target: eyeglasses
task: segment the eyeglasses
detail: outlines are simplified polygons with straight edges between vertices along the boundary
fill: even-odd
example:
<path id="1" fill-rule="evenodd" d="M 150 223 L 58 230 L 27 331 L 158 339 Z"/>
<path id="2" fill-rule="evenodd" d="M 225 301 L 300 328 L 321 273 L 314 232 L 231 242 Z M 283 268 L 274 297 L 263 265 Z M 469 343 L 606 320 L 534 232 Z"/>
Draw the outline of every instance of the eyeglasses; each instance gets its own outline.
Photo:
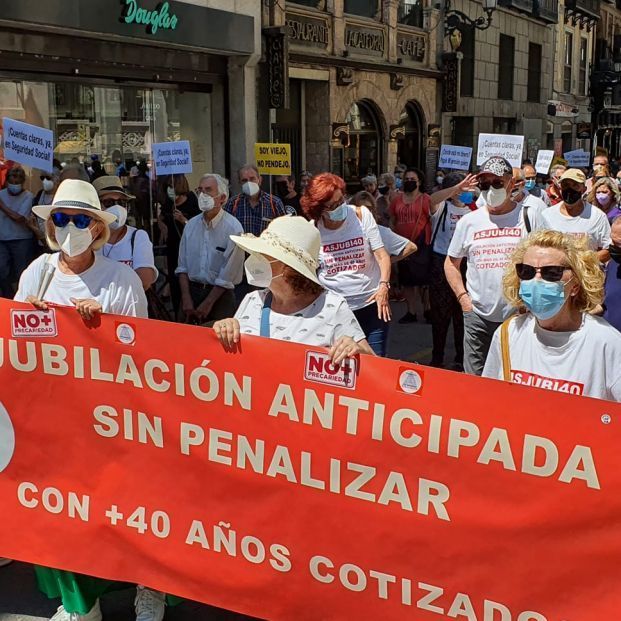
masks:
<path id="1" fill-rule="evenodd" d="M 529 280 L 534 279 L 537 273 L 541 274 L 542 279 L 549 282 L 557 282 L 561 280 L 565 271 L 573 269 L 571 267 L 554 265 L 548 266 L 543 266 L 539 268 L 523 263 L 518 263 L 516 266 L 516 271 L 517 275 L 520 280 Z"/>
<path id="2" fill-rule="evenodd" d="M 103 208 L 107 209 L 115 205 L 120 205 L 124 207 L 127 207 L 128 203 L 128 201 L 123 199 L 105 199 L 100 201 Z"/>
<path id="3" fill-rule="evenodd" d="M 484 180 L 478 181 L 478 186 L 480 190 L 485 191 L 489 190 L 491 186 L 495 189 L 500 189 L 504 187 L 504 181 L 501 179 L 495 179 L 492 181 Z"/>
<path id="4" fill-rule="evenodd" d="M 52 180 L 52 177 L 49 175 L 40 175 L 40 179 L 41 181 L 46 180 Z"/>
<path id="5" fill-rule="evenodd" d="M 51 216 L 54 225 L 59 228 L 65 228 L 71 221 L 79 229 L 87 229 L 93 220 L 92 216 L 80 213 L 71 215 L 61 212 L 54 212 Z"/>

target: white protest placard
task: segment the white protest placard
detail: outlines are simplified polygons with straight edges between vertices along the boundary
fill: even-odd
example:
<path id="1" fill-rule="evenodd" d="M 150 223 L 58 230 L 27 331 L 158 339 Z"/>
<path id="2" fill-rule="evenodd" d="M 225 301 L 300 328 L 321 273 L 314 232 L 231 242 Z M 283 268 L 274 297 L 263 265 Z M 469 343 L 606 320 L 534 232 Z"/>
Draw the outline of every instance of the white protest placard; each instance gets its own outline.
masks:
<path id="1" fill-rule="evenodd" d="M 537 156 L 535 167 L 536 172 L 540 174 L 547 175 L 549 171 L 554 155 L 554 150 L 539 150 Z"/>
<path id="2" fill-rule="evenodd" d="M 54 136 L 51 130 L 5 117 L 3 117 L 3 146 L 5 159 L 48 172 L 52 172 L 53 168 L 54 146 Z"/>
<path id="3" fill-rule="evenodd" d="M 590 153 L 580 149 L 572 151 L 563 154 L 564 159 L 565 159 L 570 167 L 584 168 L 588 168 L 590 165 Z"/>
<path id="4" fill-rule="evenodd" d="M 192 173 L 192 161 L 189 141 L 185 140 L 171 142 L 155 143 L 152 146 L 153 160 L 155 164 L 156 174 L 162 176 L 176 174 Z"/>
<path id="5" fill-rule="evenodd" d="M 439 159 L 438 168 L 443 168 L 455 170 L 469 170 L 472 153 L 472 147 L 467 147 L 442 144 Z"/>
<path id="6" fill-rule="evenodd" d="M 489 157 L 498 156 L 505 158 L 513 167 L 521 167 L 522 163 L 522 156 L 524 141 L 524 136 L 507 135 L 499 134 L 479 134 L 477 157 L 477 165 L 481 166 Z"/>

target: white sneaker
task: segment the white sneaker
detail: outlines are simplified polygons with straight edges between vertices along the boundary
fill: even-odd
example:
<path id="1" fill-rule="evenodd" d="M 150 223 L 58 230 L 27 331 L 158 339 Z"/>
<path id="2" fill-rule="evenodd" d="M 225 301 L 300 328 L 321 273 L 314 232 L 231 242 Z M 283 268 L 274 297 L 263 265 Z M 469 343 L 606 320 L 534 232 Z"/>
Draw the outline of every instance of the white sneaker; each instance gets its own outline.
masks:
<path id="1" fill-rule="evenodd" d="M 7 558 L 1 557 L 0 558 L 0 567 L 2 567 L 12 563 L 12 560 Z"/>
<path id="2" fill-rule="evenodd" d="M 137 587 L 137 594 L 134 602 L 136 615 L 136 621 L 162 621 L 165 613 L 165 594 L 139 585 Z"/>
<path id="3" fill-rule="evenodd" d="M 55 615 L 51 619 L 50 621 L 102 621 L 102 614 L 100 608 L 99 600 L 97 600 L 94 606 L 87 614 L 83 615 L 76 613 L 70 613 L 66 611 L 62 605 L 58 609 Z"/>

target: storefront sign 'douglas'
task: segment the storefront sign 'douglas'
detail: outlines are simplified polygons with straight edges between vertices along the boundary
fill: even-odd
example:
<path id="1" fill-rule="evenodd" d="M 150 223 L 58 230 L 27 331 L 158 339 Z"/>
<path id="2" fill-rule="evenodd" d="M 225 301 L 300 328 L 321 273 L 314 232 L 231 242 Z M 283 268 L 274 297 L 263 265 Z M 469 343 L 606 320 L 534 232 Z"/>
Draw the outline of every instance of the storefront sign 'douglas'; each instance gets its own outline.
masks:
<path id="1" fill-rule="evenodd" d="M 169 12 L 169 2 L 158 3 L 156 10 L 148 10 L 140 7 L 137 0 L 126 0 L 121 20 L 128 24 L 132 23 L 145 25 L 149 34 L 155 35 L 159 29 L 170 30 L 175 30 L 177 26 L 178 20 L 176 15 Z"/>

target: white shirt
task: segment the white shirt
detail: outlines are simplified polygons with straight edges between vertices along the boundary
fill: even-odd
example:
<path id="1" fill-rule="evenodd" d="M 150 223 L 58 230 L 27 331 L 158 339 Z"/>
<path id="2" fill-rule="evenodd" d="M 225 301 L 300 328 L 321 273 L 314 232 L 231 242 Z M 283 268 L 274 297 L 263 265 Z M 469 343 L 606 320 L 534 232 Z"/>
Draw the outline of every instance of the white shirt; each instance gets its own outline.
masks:
<path id="1" fill-rule="evenodd" d="M 41 255 L 26 268 L 20 278 L 18 291 L 14 299 L 18 301 L 25 301 L 29 295 L 37 296 L 46 260 L 55 268 L 49 287 L 43 297 L 46 302 L 67 306 L 74 306 L 70 299 L 93 299 L 100 303 L 104 313 L 140 317 L 148 317 L 146 297 L 140 279 L 130 267 L 97 254 L 91 267 L 76 276 L 62 273 L 58 267 L 59 253 Z"/>
<path id="2" fill-rule="evenodd" d="M 584 314 L 582 328 L 572 332 L 554 332 L 541 328 L 532 314 L 528 313 L 514 318 L 509 325 L 509 349 L 511 365 L 511 376 L 514 383 L 607 400 L 621 402 L 621 334 L 602 318 Z M 503 372 L 500 339 L 500 328 L 495 332 L 482 376 L 503 379 Z"/>
<path id="3" fill-rule="evenodd" d="M 395 257 L 400 255 L 404 250 L 409 242 L 409 240 L 397 234 L 388 227 L 382 225 L 378 225 L 379 230 L 383 245 L 389 255 Z"/>
<path id="4" fill-rule="evenodd" d="M 550 207 L 543 214 L 543 221 L 546 228 L 565 233 L 580 239 L 587 237 L 589 248 L 595 251 L 608 248 L 611 244 L 610 231 L 610 225 L 604 211 L 590 204 L 585 202 L 583 211 L 580 215 L 573 217 L 562 214 L 560 210 L 561 203 Z"/>
<path id="5" fill-rule="evenodd" d="M 180 244 L 178 266 L 175 273 L 179 274 L 184 273 L 188 275 L 189 280 L 197 283 L 214 285 L 229 289 L 233 289 L 235 285 L 241 282 L 243 272 L 244 252 L 230 239 L 230 235 L 243 235 L 242 225 L 235 217 L 221 209 L 219 213 L 207 224 L 202 213 L 190 219 L 184 229 Z"/>
<path id="6" fill-rule="evenodd" d="M 432 230 L 435 236 L 433 251 L 442 255 L 446 255 L 457 225 L 457 222 L 471 211 L 468 206 L 459 207 L 449 201 L 445 201 L 439 209 L 431 215 Z"/>
<path id="7" fill-rule="evenodd" d="M 486 207 L 482 207 L 463 216 L 458 222 L 447 253 L 451 258 L 467 258 L 467 286 L 475 312 L 489 321 L 500 322 L 516 311 L 504 299 L 502 288 L 502 279 L 506 268 L 516 247 L 527 234 L 524 222 L 522 204 L 518 204 L 511 212 L 501 215 L 491 215 Z"/>
<path id="8" fill-rule="evenodd" d="M 343 297 L 335 292 L 326 290 L 309 306 L 292 315 L 285 315 L 270 311 L 270 338 L 316 346 L 331 347 L 341 336 L 351 336 L 356 343 L 366 338 L 356 318 Z M 259 290 L 245 296 L 234 317 L 239 321 L 241 334 L 260 335 L 261 314 L 268 289 Z"/>
<path id="9" fill-rule="evenodd" d="M 341 226 L 335 230 L 328 229 L 324 226 L 323 221 L 319 221 L 318 228 L 321 236 L 320 263 L 318 277 L 323 286 L 340 294 L 345 298 L 352 310 L 357 310 L 367 305 L 366 300 L 377 291 L 382 272 L 372 252 L 384 246 L 378 226 L 369 210 L 365 207 L 360 207 L 361 219 L 357 217 L 354 206 L 349 206 L 347 217 Z"/>
<path id="10" fill-rule="evenodd" d="M 153 282 L 157 281 L 158 271 L 155 266 L 153 250 L 153 246 L 146 231 L 127 225 L 126 231 L 123 237 L 114 244 L 107 243 L 98 253 L 110 259 L 127 265 L 135 270 L 142 268 L 150 268 L 153 272 Z M 133 251 L 132 253 L 132 236 L 135 232 L 134 238 Z"/>

